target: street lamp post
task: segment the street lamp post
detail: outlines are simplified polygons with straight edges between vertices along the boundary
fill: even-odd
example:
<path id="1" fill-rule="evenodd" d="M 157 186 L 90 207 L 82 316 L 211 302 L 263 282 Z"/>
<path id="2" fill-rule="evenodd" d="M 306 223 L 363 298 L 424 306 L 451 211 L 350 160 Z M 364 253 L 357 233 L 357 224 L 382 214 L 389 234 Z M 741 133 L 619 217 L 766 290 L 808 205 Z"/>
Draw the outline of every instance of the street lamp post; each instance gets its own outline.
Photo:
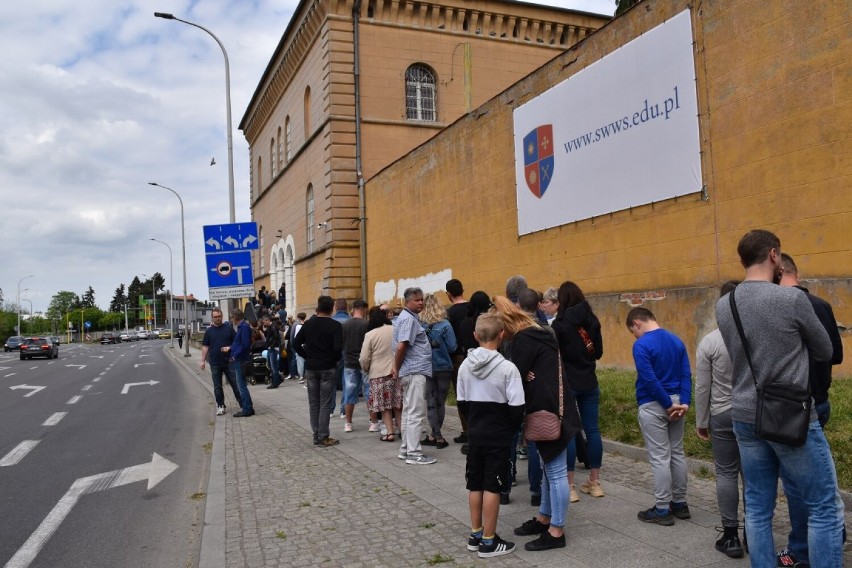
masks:
<path id="1" fill-rule="evenodd" d="M 30 320 L 32 320 L 33 312 L 33 305 L 31 300 L 22 297 L 21 301 L 25 301 L 29 302 L 30 306 Z M 19 330 L 19 335 L 24 335 L 20 332 Z M 31 326 L 31 334 L 32 332 L 32 324 Z"/>
<path id="2" fill-rule="evenodd" d="M 173 349 L 174 343 L 174 330 L 172 329 L 173 323 L 173 310 L 172 305 L 173 301 L 172 296 L 172 289 L 174 284 L 173 279 L 173 259 L 171 247 L 165 242 L 154 238 L 150 238 L 151 241 L 154 241 L 164 245 L 168 248 L 170 256 L 170 277 L 169 300 L 169 310 L 168 312 L 170 336 L 170 348 Z"/>
<path id="3" fill-rule="evenodd" d="M 16 299 L 17 307 L 17 334 L 22 336 L 21 331 L 20 304 L 21 283 L 26 279 L 34 277 L 34 275 L 29 275 L 20 279 L 17 286 L 17 295 Z"/>
<path id="4" fill-rule="evenodd" d="M 206 28 L 198 24 L 175 17 L 173 14 L 167 13 L 155 12 L 154 16 L 160 18 L 178 21 L 202 30 L 211 36 L 218 44 L 223 54 L 225 63 L 226 101 L 227 136 L 228 154 L 229 196 L 229 201 L 230 223 L 235 223 L 235 192 L 234 185 L 233 152 L 232 121 L 231 112 L 229 59 L 225 48 L 223 44 L 216 35 Z"/>
<path id="5" fill-rule="evenodd" d="M 189 348 L 189 315 L 188 311 L 186 261 L 185 242 L 184 215 L 184 207 L 182 199 L 176 191 L 168 187 L 159 184 L 155 182 L 148 182 L 149 185 L 159 187 L 167 190 L 173 193 L 179 200 L 181 212 L 181 233 L 182 253 L 183 275 L 183 300 L 184 314 L 185 352 L 184 357 L 190 357 Z"/>

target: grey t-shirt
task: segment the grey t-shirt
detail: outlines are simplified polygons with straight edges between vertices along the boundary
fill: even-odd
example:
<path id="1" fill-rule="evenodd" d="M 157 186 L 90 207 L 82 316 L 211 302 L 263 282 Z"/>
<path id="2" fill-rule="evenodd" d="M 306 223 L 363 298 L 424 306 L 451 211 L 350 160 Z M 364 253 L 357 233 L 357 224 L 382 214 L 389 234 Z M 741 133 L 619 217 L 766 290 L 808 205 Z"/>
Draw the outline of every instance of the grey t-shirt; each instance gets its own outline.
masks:
<path id="1" fill-rule="evenodd" d="M 720 331 L 716 328 L 702 339 L 698 345 L 696 357 L 696 378 L 694 402 L 696 414 L 696 426 L 700 428 L 708 428 L 710 415 L 717 415 L 730 410 L 732 402 L 731 390 L 732 386 L 732 365 Z"/>
<path id="2" fill-rule="evenodd" d="M 749 343 L 751 358 L 756 376 L 753 378 L 731 310 L 729 294 L 724 296 L 716 303 L 716 313 L 720 331 L 733 363 L 732 420 L 754 424 L 756 405 L 755 379 L 760 386 L 775 381 L 807 388 L 809 375 L 809 357 L 821 362 L 832 357 L 832 344 L 803 291 L 790 287 L 783 287 L 764 281 L 743 281 L 734 291 L 737 306 L 744 332 Z M 812 408 L 811 421 L 816 420 L 816 413 Z"/>

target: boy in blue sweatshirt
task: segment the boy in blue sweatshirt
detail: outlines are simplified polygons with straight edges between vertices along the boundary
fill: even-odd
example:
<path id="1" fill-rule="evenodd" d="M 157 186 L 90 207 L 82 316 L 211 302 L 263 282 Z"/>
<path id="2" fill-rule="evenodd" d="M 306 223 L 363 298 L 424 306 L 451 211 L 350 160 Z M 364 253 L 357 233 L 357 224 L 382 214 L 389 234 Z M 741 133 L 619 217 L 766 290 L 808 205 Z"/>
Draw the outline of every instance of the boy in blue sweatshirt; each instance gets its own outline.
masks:
<path id="1" fill-rule="evenodd" d="M 497 351 L 503 339 L 503 320 L 497 314 L 482 314 L 477 318 L 474 335 L 481 347 L 470 349 L 458 372 L 457 399 L 459 411 L 467 420 L 469 444 L 466 467 L 466 486 L 469 492 L 469 504 L 472 528 L 468 541 L 468 551 L 478 551 L 478 557 L 487 558 L 508 554 L 514 551 L 515 544 L 501 539 L 496 533 L 501 491 L 507 489 L 506 466 L 510 459 L 513 440 L 523 420 L 525 401 L 521 376 L 516 366 L 507 360 Z"/>
<path id="2" fill-rule="evenodd" d="M 684 424 L 683 418 L 689 407 L 691 392 L 691 370 L 685 346 L 678 337 L 659 326 L 653 313 L 646 308 L 636 307 L 629 312 L 626 319 L 627 329 L 637 338 L 633 348 L 633 356 L 637 372 L 636 393 L 638 408 L 638 420 L 644 439 L 654 480 L 655 506 L 638 513 L 638 518 L 644 522 L 670 526 L 674 524 L 674 518 L 689 519 L 690 513 L 686 502 L 687 480 L 687 466 L 683 446 Z"/>

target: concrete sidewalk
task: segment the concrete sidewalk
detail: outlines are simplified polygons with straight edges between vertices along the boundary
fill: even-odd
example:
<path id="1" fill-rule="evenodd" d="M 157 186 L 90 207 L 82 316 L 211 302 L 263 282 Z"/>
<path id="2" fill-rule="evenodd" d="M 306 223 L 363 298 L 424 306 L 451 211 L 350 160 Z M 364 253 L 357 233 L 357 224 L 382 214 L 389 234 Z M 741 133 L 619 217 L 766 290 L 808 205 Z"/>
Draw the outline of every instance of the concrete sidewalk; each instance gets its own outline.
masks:
<path id="1" fill-rule="evenodd" d="M 314 447 L 308 421 L 307 391 L 296 381 L 286 381 L 276 390 L 267 390 L 265 385 L 249 386 L 257 415 L 239 420 L 229 415 L 238 409 L 226 388 L 228 415 L 217 418 L 211 395 L 211 420 L 216 420 L 200 567 L 317 566 L 426 566 L 444 563 L 457 565 L 611 567 L 747 566 L 747 559 L 731 560 L 714 548 L 719 522 L 714 480 L 690 474 L 688 500 L 693 518 L 665 528 L 640 522 L 635 513 L 654 504 L 649 464 L 635 460 L 645 452 L 607 442 L 601 476 L 606 497 L 597 499 L 581 494 L 581 502 L 569 505 L 566 549 L 530 553 L 522 545 L 533 537 L 515 537 L 512 530 L 537 512 L 530 504 L 525 461 L 519 461 L 518 485 L 512 489 L 511 503 L 501 507 L 497 533 L 518 545 L 515 553 L 487 561 L 466 550 L 469 518 L 464 478 L 465 457 L 455 443 L 444 449 L 424 448 L 425 453 L 438 457 L 436 465 L 410 466 L 397 458 L 398 443 L 384 443 L 369 431 L 365 404 L 356 405 L 353 433 L 343 433 L 344 422 L 336 415 L 330 419 L 332 436 L 342 441 L 333 448 Z M 212 392 L 209 372 L 199 370 L 199 350 L 191 349 L 192 358 L 174 357 Z M 776 514 L 776 543 L 785 543 L 788 528 L 785 505 L 779 504 Z M 443 435 L 449 440 L 460 431 L 457 415 L 449 406 Z M 586 471 L 579 468 L 575 482 L 579 486 L 587 477 Z M 852 555 L 847 551 L 845 560 L 852 563 Z"/>

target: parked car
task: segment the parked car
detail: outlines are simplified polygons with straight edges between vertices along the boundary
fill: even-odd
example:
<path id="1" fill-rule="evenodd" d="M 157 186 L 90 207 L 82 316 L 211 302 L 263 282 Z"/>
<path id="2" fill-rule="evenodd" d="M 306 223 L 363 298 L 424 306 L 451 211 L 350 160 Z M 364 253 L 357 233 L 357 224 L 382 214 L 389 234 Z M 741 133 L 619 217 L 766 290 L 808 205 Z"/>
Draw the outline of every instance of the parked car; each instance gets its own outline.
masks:
<path id="1" fill-rule="evenodd" d="M 20 336 L 10 336 L 6 341 L 4 347 L 4 352 L 17 351 L 19 350 L 21 345 L 24 341 L 24 337 Z"/>
<path id="2" fill-rule="evenodd" d="M 142 330 L 141 331 L 137 331 L 135 335 L 137 340 L 145 340 L 149 339 L 148 331 Z"/>
<path id="3" fill-rule="evenodd" d="M 132 336 L 130 332 L 121 332 L 119 335 L 120 340 L 124 342 L 128 342 L 132 341 Z"/>
<path id="4" fill-rule="evenodd" d="M 164 329 L 159 331 L 158 336 L 161 339 L 169 339 L 173 336 L 172 335 L 171 331 L 167 329 Z"/>
<path id="5" fill-rule="evenodd" d="M 32 337 L 25 340 L 20 349 L 20 360 L 29 359 L 33 357 L 58 358 L 59 346 L 51 341 L 49 337 Z"/>
<path id="6" fill-rule="evenodd" d="M 121 342 L 120 336 L 114 333 L 110 332 L 104 332 L 101 337 L 100 342 L 102 345 L 109 344 L 116 344 Z"/>
<path id="7" fill-rule="evenodd" d="M 61 337 L 59 336 L 50 336 L 50 338 L 54 343 L 58 345 L 61 344 Z"/>

